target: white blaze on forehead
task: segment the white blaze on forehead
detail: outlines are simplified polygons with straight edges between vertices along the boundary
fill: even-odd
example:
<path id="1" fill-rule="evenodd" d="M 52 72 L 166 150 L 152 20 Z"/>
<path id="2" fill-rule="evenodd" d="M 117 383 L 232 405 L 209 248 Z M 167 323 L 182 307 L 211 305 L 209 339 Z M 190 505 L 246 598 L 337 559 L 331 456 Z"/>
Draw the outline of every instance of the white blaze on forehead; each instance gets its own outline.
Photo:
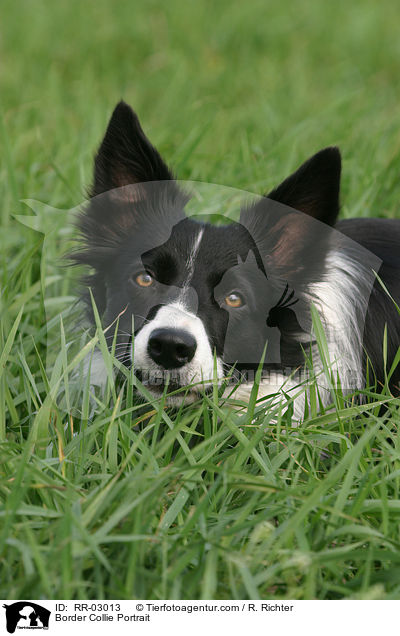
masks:
<path id="1" fill-rule="evenodd" d="M 194 309 L 190 305 L 188 296 L 190 291 L 190 287 L 191 281 L 193 277 L 195 267 L 195 263 L 196 259 L 204 233 L 204 228 L 201 228 L 196 236 L 194 241 L 192 247 L 189 257 L 187 261 L 187 266 L 185 279 L 180 293 L 178 297 L 178 302 L 182 308 L 187 307 L 187 309 Z"/>
<path id="2" fill-rule="evenodd" d="M 195 266 L 195 262 L 200 246 L 204 233 L 204 228 L 201 228 L 195 238 L 190 255 L 189 256 L 187 264 L 187 276 L 185 281 L 184 286 L 188 286 L 193 276 Z"/>

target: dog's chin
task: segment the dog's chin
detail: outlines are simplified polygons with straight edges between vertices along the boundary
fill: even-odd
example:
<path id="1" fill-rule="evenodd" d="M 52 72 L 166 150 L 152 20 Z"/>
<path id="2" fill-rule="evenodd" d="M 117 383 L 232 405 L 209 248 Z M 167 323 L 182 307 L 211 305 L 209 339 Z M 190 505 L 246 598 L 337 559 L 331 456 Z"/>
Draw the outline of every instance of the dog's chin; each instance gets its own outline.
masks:
<path id="1" fill-rule="evenodd" d="M 173 385 L 175 386 L 168 386 L 167 389 L 168 392 L 165 399 L 165 404 L 168 406 L 178 407 L 184 404 L 191 404 L 195 402 L 205 394 L 210 393 L 210 388 L 198 389 L 194 389 L 190 387 Z M 145 387 L 154 398 L 160 399 L 166 389 L 165 385 L 154 385 L 146 384 Z"/>
<path id="2" fill-rule="evenodd" d="M 176 381 L 151 383 L 147 380 L 143 380 L 142 373 L 137 373 L 138 378 L 142 381 L 143 385 L 151 395 L 153 398 L 160 399 L 166 391 L 165 404 L 168 406 L 178 407 L 184 404 L 191 404 L 202 398 L 203 396 L 211 393 L 213 389 L 213 385 L 209 382 L 199 383 L 194 386 L 182 384 Z"/>

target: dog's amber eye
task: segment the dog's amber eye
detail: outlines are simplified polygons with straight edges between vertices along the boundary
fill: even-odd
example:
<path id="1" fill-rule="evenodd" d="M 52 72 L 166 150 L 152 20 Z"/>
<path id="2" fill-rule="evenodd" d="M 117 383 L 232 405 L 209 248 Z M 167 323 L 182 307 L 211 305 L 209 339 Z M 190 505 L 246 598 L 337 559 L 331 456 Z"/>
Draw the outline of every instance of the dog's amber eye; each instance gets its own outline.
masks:
<path id="1" fill-rule="evenodd" d="M 136 276 L 135 280 L 138 285 L 142 287 L 148 287 L 152 285 L 154 281 L 153 277 L 147 272 L 142 272 Z"/>
<path id="2" fill-rule="evenodd" d="M 232 293 L 225 297 L 225 303 L 230 307 L 234 308 L 238 308 L 242 306 L 243 304 L 243 300 L 241 296 L 237 293 L 236 292 L 232 292 Z"/>

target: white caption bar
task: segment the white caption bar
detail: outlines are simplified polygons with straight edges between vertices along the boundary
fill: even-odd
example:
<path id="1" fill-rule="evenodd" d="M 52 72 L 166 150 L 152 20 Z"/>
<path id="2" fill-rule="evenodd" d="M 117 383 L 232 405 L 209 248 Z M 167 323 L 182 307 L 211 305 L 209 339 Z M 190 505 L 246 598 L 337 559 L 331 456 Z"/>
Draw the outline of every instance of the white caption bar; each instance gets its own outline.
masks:
<path id="1" fill-rule="evenodd" d="M 147 600 L 117 601 L 78 601 L 6 600 L 0 602 L 0 633 L 29 636 L 30 630 L 35 630 L 37 636 L 42 632 L 49 634 L 94 634 L 144 634 L 149 635 L 171 633 L 177 636 L 203 632 L 215 633 L 219 630 L 229 630 L 229 636 L 245 635 L 247 630 L 256 628 L 258 634 L 298 634 L 333 636 L 340 634 L 352 633 L 352 629 L 364 636 L 375 636 L 386 627 L 397 625 L 400 606 L 400 601 L 213 601 L 151 601 Z"/>

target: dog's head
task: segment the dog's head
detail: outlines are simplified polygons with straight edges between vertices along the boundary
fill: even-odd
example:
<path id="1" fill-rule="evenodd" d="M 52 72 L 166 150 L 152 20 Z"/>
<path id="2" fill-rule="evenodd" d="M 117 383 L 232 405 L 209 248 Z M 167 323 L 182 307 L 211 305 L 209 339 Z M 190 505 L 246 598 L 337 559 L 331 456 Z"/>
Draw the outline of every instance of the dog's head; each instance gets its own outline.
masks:
<path id="1" fill-rule="evenodd" d="M 90 287 L 105 328 L 118 319 L 116 354 L 125 365 L 134 364 L 135 371 L 154 394 L 162 392 L 167 377 L 171 389 L 192 385 L 186 397 L 195 398 L 200 391 L 210 387 L 215 376 L 220 380 L 230 365 L 240 370 L 257 366 L 268 340 L 266 362 L 272 364 L 297 364 L 301 347 L 295 346 L 307 341 L 309 324 L 303 296 L 310 283 L 320 280 L 323 275 L 327 241 L 316 220 L 333 225 L 337 217 L 340 173 L 340 156 L 337 148 L 327 148 L 311 158 L 270 194 L 243 208 L 239 222 L 217 226 L 186 215 L 185 210 L 189 197 L 177 182 L 158 152 L 145 137 L 137 117 L 130 107 L 122 102 L 115 109 L 96 157 L 91 199 L 79 222 L 83 245 L 75 260 L 92 268 L 85 284 Z"/>

